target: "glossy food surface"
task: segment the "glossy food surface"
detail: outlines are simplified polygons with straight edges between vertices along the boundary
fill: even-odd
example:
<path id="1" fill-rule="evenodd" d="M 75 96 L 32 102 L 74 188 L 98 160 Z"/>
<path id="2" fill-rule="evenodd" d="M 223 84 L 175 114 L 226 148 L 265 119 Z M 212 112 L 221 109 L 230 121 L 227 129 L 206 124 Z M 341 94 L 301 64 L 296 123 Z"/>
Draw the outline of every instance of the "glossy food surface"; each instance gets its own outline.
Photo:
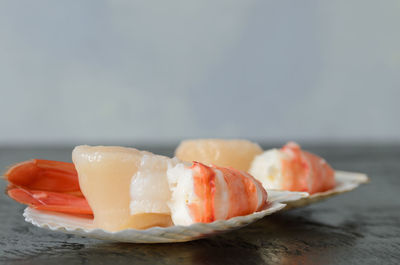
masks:
<path id="1" fill-rule="evenodd" d="M 77 171 L 78 171 L 80 187 L 94 213 L 94 221 L 97 226 L 106 230 L 113 231 L 121 230 L 127 228 L 137 228 L 139 229 L 154 225 L 164 226 L 170 224 L 170 218 L 168 214 L 148 213 L 130 215 L 130 208 L 131 200 L 130 189 L 132 179 L 138 171 L 142 157 L 148 153 L 133 148 L 94 146 L 79 146 L 74 149 L 72 156 Z"/>

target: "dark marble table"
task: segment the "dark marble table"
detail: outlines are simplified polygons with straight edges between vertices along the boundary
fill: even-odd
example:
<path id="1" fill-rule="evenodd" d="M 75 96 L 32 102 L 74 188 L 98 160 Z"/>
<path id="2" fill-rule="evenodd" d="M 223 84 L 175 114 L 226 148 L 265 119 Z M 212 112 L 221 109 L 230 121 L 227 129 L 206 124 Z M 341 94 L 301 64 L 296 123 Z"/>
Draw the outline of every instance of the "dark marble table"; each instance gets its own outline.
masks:
<path id="1" fill-rule="evenodd" d="M 185 243 L 148 245 L 144 244 L 127 244 L 108 242 L 48 231 L 24 222 L 22 215 L 24 207 L 8 198 L 3 192 L 0 197 L 0 264 L 180 264 L 369 264 L 400 264 L 400 146 L 378 145 L 371 144 L 354 146 L 338 145 L 322 145 L 306 146 L 311 150 L 323 156 L 337 169 L 367 173 L 371 179 L 370 183 L 359 188 L 352 192 L 303 208 L 275 214 L 239 230 L 206 239 Z M 70 153 L 73 147 L 57 148 L 30 148 L 24 147 L 14 148 L 0 148 L 0 170 L 4 170 L 9 164 L 32 158 L 44 158 L 56 160 L 70 161 Z M 147 147 L 154 152 L 167 155 L 172 155 L 173 147 Z M 5 189 L 5 181 L 0 181 L 0 188 Z"/>

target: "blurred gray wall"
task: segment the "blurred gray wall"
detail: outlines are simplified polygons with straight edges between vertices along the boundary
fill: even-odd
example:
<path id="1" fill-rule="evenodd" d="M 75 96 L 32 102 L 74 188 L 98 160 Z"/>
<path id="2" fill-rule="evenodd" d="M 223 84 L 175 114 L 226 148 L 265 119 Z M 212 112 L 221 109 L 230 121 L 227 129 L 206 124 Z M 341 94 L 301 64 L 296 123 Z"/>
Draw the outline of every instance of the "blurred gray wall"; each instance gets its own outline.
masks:
<path id="1" fill-rule="evenodd" d="M 100 143 L 148 141 L 167 142 L 192 137 L 242 137 L 262 141 L 282 141 L 290 139 L 302 141 L 400 141 L 400 1 L 258 1 L 252 0 L 196 1 L 13 1 L 0 1 L 0 144 L 31 143 Z"/>

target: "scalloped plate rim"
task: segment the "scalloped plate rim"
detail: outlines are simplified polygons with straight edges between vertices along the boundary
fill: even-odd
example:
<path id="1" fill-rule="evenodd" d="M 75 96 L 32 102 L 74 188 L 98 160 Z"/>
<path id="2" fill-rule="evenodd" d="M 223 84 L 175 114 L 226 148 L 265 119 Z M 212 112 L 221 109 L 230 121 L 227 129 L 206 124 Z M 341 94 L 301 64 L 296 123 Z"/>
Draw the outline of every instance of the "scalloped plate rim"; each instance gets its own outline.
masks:
<path id="1" fill-rule="evenodd" d="M 286 205 L 283 201 L 295 201 L 307 197 L 309 193 L 299 192 L 277 191 L 271 191 L 269 205 L 264 210 L 243 216 L 238 216 L 225 220 L 220 220 L 210 223 L 196 223 L 189 226 L 152 227 L 144 230 L 132 229 L 127 229 L 111 232 L 98 228 L 94 228 L 61 224 L 53 221 L 58 219 L 66 221 L 82 220 L 82 218 L 70 216 L 66 214 L 45 212 L 37 210 L 27 207 L 24 211 L 23 215 L 26 221 L 38 227 L 60 232 L 75 234 L 88 237 L 122 242 L 141 243 L 156 243 L 179 242 L 189 241 L 219 233 L 237 229 L 250 224 L 266 216 L 274 213 L 283 209 Z M 42 218 L 55 218 L 55 219 L 44 222 Z M 86 223 L 91 223 L 86 218 Z"/>

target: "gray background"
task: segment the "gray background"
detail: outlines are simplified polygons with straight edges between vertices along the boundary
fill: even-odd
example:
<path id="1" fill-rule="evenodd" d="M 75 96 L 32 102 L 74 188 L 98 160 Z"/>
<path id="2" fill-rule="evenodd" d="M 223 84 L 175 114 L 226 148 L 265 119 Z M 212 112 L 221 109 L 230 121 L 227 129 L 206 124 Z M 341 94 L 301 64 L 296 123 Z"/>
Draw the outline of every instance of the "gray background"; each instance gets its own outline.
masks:
<path id="1" fill-rule="evenodd" d="M 400 141 L 400 1 L 257 1 L 253 0 L 197 1 L 5 1 L 0 1 L 0 145 L 31 144 L 146 142 L 166 143 L 192 137 L 239 137 L 262 141 L 366 141 L 387 142 Z"/>

